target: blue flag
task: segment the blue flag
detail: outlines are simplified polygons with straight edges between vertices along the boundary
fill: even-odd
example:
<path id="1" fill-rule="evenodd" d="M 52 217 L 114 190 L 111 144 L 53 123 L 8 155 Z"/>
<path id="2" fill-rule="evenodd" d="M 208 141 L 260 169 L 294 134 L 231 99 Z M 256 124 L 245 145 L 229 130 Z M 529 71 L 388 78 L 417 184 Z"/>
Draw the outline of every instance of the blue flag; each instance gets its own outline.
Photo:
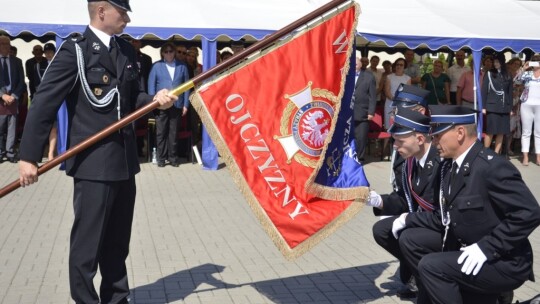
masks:
<path id="1" fill-rule="evenodd" d="M 354 103 L 352 99 L 354 93 L 355 83 L 355 71 L 356 55 L 353 50 L 350 59 L 349 71 L 346 77 L 344 92 L 341 101 L 341 107 L 336 124 L 334 133 L 331 141 L 326 149 L 325 160 L 315 179 L 315 183 L 327 189 L 324 191 L 317 191 L 317 193 L 329 199 L 354 199 L 366 193 L 365 187 L 369 187 L 369 183 L 365 175 L 362 164 L 356 160 L 356 147 L 354 135 Z M 336 192 L 327 188 L 335 188 Z"/>

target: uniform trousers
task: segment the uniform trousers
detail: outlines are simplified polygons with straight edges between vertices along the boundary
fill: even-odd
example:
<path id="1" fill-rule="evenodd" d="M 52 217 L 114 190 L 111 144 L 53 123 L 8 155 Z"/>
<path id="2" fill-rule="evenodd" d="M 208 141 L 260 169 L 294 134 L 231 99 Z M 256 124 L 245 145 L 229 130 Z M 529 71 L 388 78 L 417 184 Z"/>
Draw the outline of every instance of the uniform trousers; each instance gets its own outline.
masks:
<path id="1" fill-rule="evenodd" d="M 413 273 L 420 280 L 417 304 L 434 303 L 440 304 L 445 303 L 459 304 L 464 303 L 481 303 L 485 304 L 496 303 L 499 293 L 516 289 L 523 284 L 523 280 L 507 276 L 498 271 L 495 263 L 486 262 L 476 276 L 461 273 L 462 264 L 458 264 L 457 261 L 462 252 L 458 251 L 441 252 L 442 239 L 440 232 L 424 228 L 408 228 L 400 235 L 399 242 L 402 252 Z M 494 291 L 499 292 L 493 295 Z"/>
<path id="2" fill-rule="evenodd" d="M 354 131 L 356 147 L 357 157 L 358 160 L 364 160 L 365 156 L 365 151 L 368 141 L 368 135 L 370 123 L 367 119 L 363 121 L 355 121 L 355 127 Z"/>
<path id="3" fill-rule="evenodd" d="M 156 134 L 157 156 L 158 162 L 163 162 L 168 159 L 171 162 L 178 162 L 177 157 L 177 137 L 178 125 L 181 113 L 180 109 L 173 106 L 165 110 L 158 110 L 158 113 L 156 117 Z"/>
<path id="4" fill-rule="evenodd" d="M 136 191 L 135 178 L 131 176 L 129 180 L 109 182 L 74 179 L 74 221 L 71 233 L 70 244 L 69 271 L 71 294 L 76 303 L 126 303 L 129 290 L 125 261 L 128 255 Z M 99 298 L 93 284 L 93 279 L 97 271 L 98 264 L 102 278 Z"/>
<path id="5" fill-rule="evenodd" d="M 397 216 L 387 217 L 376 222 L 372 228 L 373 236 L 377 244 L 378 244 L 392 255 L 399 260 L 400 264 L 399 269 L 401 282 L 404 284 L 408 283 L 412 275 L 412 274 L 408 266 L 404 261 L 403 256 L 399 247 L 399 241 L 393 235 L 392 231 L 392 227 L 393 223 Z"/>
<path id="6" fill-rule="evenodd" d="M 17 115 L 0 115 L 0 158 L 4 156 L 11 158 L 15 156 L 16 129 L 17 125 Z M 4 132 L 6 132 L 6 126 L 7 128 L 7 137 L 5 140 L 5 146 L 4 143 Z"/>

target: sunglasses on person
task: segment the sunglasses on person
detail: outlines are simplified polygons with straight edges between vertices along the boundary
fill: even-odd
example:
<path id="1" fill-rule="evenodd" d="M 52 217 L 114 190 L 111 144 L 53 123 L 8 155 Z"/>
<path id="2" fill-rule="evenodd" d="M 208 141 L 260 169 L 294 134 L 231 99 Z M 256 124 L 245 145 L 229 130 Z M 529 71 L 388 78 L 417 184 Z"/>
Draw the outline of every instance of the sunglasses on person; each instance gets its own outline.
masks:
<path id="1" fill-rule="evenodd" d="M 177 53 L 185 55 L 187 54 L 187 51 L 177 51 Z"/>
<path id="2" fill-rule="evenodd" d="M 173 53 L 176 51 L 172 50 L 164 50 L 163 53 Z"/>

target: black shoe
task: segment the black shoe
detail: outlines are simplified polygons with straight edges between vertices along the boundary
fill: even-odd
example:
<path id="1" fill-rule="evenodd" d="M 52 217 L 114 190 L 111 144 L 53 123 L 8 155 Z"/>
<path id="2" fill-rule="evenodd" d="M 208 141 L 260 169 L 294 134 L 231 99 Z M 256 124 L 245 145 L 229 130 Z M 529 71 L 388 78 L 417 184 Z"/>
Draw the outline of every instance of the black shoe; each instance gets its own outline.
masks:
<path id="1" fill-rule="evenodd" d="M 16 157 L 8 157 L 8 161 L 12 163 L 16 163 L 18 162 L 18 158 Z"/>
<path id="2" fill-rule="evenodd" d="M 417 292 L 414 291 L 409 288 L 409 286 L 405 285 L 403 286 L 397 290 L 397 295 L 402 299 L 407 299 L 416 298 L 417 296 Z"/>
<path id="3" fill-rule="evenodd" d="M 508 291 L 510 292 L 504 292 L 500 294 L 499 295 L 497 299 L 497 304 L 512 304 L 514 295 L 513 291 Z M 529 304 L 533 304 L 532 300 Z"/>
<path id="4" fill-rule="evenodd" d="M 179 163 L 177 162 L 170 162 L 170 165 L 174 167 L 179 167 Z"/>
<path id="5" fill-rule="evenodd" d="M 400 288 L 397 290 L 397 294 L 400 298 L 405 299 L 409 299 L 418 297 L 417 296 L 418 290 L 414 276 L 413 278 L 412 276 L 408 283 L 404 285 Z"/>
<path id="6" fill-rule="evenodd" d="M 157 165 L 159 167 L 165 167 L 165 162 L 158 162 Z"/>

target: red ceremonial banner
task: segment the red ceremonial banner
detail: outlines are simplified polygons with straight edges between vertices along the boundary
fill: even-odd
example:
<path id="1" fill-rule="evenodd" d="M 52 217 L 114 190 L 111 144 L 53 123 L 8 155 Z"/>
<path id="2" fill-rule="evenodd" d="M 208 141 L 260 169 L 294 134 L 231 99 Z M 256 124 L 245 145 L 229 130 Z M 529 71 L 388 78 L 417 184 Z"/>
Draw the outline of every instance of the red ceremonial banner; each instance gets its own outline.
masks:
<path id="1" fill-rule="evenodd" d="M 320 168 L 326 145 L 332 137 L 336 118 L 340 110 L 346 75 L 349 67 L 359 8 L 357 4 L 351 3 L 335 12 L 256 55 L 248 58 L 234 69 L 197 89 L 192 98 L 192 104 L 198 112 L 215 144 L 251 207 L 267 232 L 286 258 L 292 259 L 302 254 L 351 218 L 361 209 L 363 203 L 352 201 L 331 201 L 322 199 L 306 192 L 306 181 Z"/>

